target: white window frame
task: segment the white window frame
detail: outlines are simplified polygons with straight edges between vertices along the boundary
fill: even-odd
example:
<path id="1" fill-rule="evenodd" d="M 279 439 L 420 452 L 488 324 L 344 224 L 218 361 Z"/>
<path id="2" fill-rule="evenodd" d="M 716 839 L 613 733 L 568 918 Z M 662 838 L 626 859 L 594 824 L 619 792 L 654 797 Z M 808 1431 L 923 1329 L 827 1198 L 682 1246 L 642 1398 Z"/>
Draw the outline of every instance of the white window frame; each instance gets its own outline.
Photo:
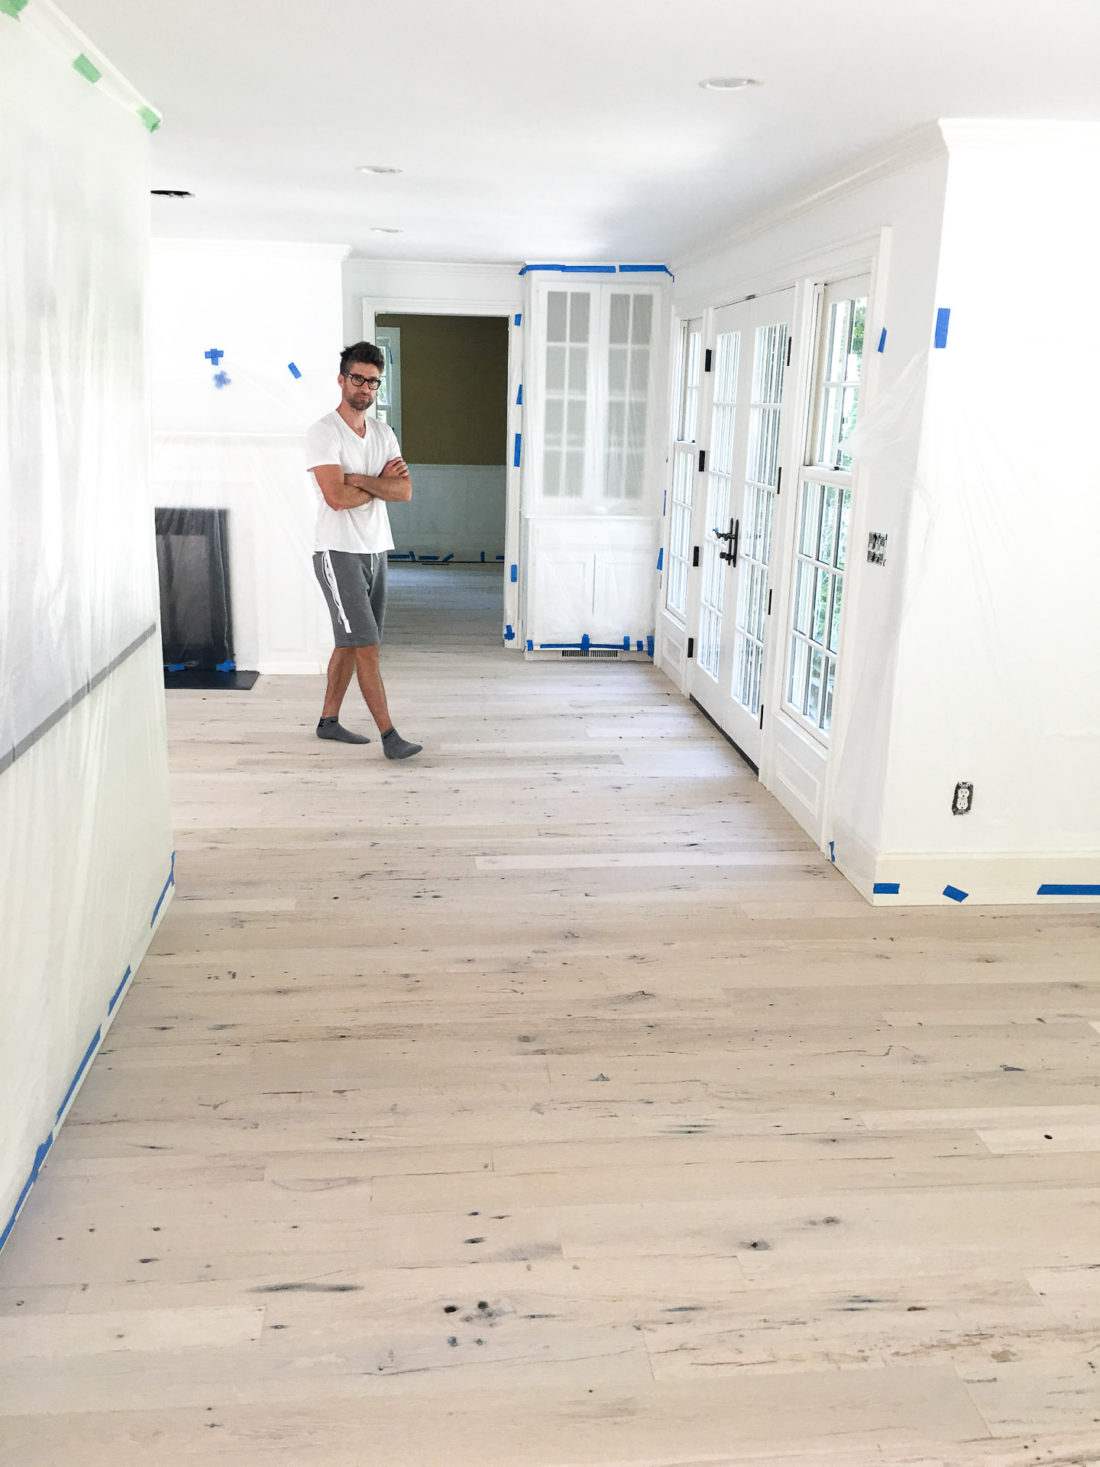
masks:
<path id="1" fill-rule="evenodd" d="M 812 379 L 802 457 L 793 512 L 793 548 L 786 616 L 780 697 L 782 711 L 821 746 L 828 748 L 842 651 L 841 631 L 853 545 L 851 530 L 855 516 L 855 476 L 853 466 L 839 467 L 814 461 L 819 439 L 826 394 L 825 359 L 828 348 L 829 316 L 835 303 L 856 298 L 865 302 L 864 331 L 859 379 L 860 403 L 866 390 L 872 276 L 863 273 L 818 286 L 816 293 Z M 800 546 L 803 505 L 810 486 L 822 484 L 836 489 L 841 501 L 847 492 L 846 553 L 843 569 L 803 552 Z M 835 648 L 829 648 L 829 623 L 827 619 L 824 643 L 818 643 L 797 629 L 800 566 L 812 567 L 840 580 L 840 617 Z M 807 647 L 807 659 L 816 651 L 822 656 L 821 688 L 816 720 L 790 698 L 792 671 L 796 643 Z M 835 686 L 829 705 L 829 727 L 822 727 L 830 668 Z"/>

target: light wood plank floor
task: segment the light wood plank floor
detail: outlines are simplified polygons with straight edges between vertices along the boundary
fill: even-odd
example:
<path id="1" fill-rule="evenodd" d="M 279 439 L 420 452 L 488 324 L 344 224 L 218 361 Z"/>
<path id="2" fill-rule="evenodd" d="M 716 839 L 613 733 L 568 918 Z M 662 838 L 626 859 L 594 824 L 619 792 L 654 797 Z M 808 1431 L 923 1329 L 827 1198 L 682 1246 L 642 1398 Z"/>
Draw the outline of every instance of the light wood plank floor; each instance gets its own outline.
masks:
<path id="1" fill-rule="evenodd" d="M 406 765 L 314 739 L 320 679 L 262 678 L 251 694 L 174 693 L 169 699 L 179 855 L 177 896 L 0 1264 L 0 1459 L 24 1467 L 212 1464 L 216 1467 L 676 1467 L 765 1463 L 775 1467 L 1011 1467 L 1100 1463 L 1100 979 L 1095 908 L 870 910 L 818 853 L 714 731 L 649 664 L 528 663 L 498 647 L 498 571 L 419 567 L 396 574 L 386 673 L 398 727 L 427 751 Z"/>

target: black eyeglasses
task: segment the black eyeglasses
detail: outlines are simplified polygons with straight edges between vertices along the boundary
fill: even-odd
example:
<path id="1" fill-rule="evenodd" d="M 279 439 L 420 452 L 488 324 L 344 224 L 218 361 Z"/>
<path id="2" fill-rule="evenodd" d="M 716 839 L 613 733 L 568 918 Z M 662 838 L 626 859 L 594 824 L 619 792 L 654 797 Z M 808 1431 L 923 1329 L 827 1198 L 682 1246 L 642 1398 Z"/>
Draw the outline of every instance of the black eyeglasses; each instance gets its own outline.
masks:
<path id="1" fill-rule="evenodd" d="M 360 389 L 366 386 L 376 389 L 380 386 L 382 379 L 381 375 L 372 377 L 368 377 L 352 373 L 348 375 L 347 379 L 355 389 Z"/>

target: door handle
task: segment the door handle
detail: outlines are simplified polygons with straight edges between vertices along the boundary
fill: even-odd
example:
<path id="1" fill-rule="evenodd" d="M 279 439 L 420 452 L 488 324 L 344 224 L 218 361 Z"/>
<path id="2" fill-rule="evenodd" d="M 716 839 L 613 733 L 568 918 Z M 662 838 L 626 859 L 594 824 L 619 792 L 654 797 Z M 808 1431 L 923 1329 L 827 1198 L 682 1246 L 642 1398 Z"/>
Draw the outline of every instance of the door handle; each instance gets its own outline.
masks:
<path id="1" fill-rule="evenodd" d="M 717 539 L 725 541 L 729 546 L 729 551 L 719 553 L 719 558 L 732 566 L 736 567 L 738 555 L 740 524 L 739 519 L 730 518 L 730 527 L 728 532 L 722 532 L 716 529 L 712 531 Z"/>

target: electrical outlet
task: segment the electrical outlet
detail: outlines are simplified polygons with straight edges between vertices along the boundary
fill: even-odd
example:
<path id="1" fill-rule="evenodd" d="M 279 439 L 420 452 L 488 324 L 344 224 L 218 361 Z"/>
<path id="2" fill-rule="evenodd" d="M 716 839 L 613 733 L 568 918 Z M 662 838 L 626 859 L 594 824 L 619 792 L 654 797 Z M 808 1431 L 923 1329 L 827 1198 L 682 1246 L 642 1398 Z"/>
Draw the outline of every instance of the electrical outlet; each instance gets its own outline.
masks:
<path id="1" fill-rule="evenodd" d="M 958 782 L 955 787 L 952 803 L 952 813 L 956 815 L 963 815 L 971 811 L 973 799 L 973 784 L 969 782 Z"/>

